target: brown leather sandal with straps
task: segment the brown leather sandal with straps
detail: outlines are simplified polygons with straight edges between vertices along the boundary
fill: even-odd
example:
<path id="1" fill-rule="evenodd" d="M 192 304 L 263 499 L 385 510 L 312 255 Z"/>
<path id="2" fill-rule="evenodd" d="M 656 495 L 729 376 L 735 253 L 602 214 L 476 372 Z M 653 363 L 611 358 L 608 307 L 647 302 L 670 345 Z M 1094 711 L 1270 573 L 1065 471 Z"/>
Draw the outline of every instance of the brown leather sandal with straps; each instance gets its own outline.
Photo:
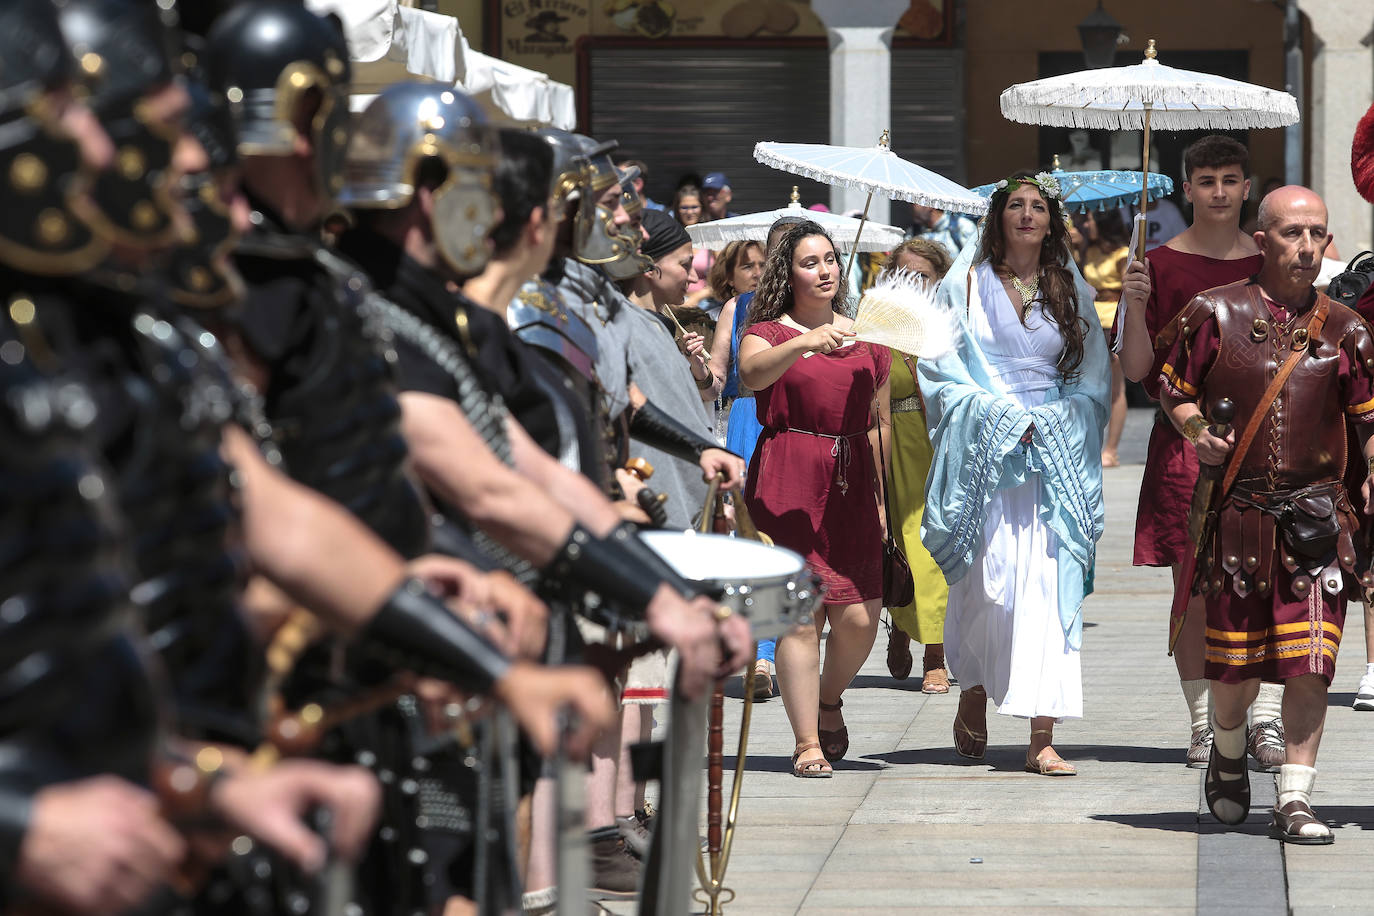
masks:
<path id="1" fill-rule="evenodd" d="M 821 745 L 815 741 L 797 746 L 791 758 L 793 776 L 801 778 L 832 778 L 833 770 L 826 760 L 811 760 L 799 763 L 799 759 L 802 753 L 809 750 L 821 750 Z"/>
<path id="2" fill-rule="evenodd" d="M 821 745 L 822 751 L 827 761 L 833 763 L 843 759 L 849 748 L 849 738 L 846 726 L 842 726 L 838 729 L 828 730 L 818 728 L 818 734 Z M 833 704 L 829 704 L 823 701 L 818 701 L 819 710 L 829 712 L 841 711 L 843 705 L 842 699 Z"/>

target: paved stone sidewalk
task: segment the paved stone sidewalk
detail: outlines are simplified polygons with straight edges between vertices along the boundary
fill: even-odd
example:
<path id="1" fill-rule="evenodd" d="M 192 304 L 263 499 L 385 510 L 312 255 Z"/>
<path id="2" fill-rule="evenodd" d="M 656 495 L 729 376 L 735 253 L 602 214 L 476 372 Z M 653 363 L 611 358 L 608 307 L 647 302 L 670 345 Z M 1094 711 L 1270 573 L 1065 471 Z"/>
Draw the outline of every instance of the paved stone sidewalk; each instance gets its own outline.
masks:
<path id="1" fill-rule="evenodd" d="M 1356 606 L 1347 625 L 1322 752 L 1314 807 L 1338 828 L 1334 847 L 1283 847 L 1266 836 L 1273 777 L 1252 773 L 1255 807 L 1248 822 L 1237 830 L 1220 830 L 1201 805 L 1201 772 L 1182 766 L 1188 722 L 1173 663 L 1165 654 L 1168 573 L 1130 566 L 1134 515 L 1151 412 L 1133 409 L 1121 467 L 1106 471 L 1107 528 L 1096 577 L 1097 591 L 1086 606 L 1083 665 L 1085 718 L 1058 726 L 1054 746 L 1080 769 L 1076 778 L 1051 779 L 1022 772 L 1029 723 L 989 714 L 990 738 L 985 761 L 966 761 L 952 751 L 951 726 L 959 694 L 929 697 L 919 693 L 919 676 L 895 683 L 886 672 L 884 632 L 844 701 L 852 751 L 830 780 L 800 780 L 788 774 L 792 740 L 780 699 L 755 706 L 738 832 L 725 883 L 739 895 L 725 913 L 742 916 L 913 913 L 935 910 L 986 913 L 1268 913 L 1374 912 L 1374 817 L 1368 732 L 1374 716 L 1349 709 L 1364 662 L 1362 615 Z M 732 756 L 741 704 L 737 678 L 728 689 L 726 748 Z"/>

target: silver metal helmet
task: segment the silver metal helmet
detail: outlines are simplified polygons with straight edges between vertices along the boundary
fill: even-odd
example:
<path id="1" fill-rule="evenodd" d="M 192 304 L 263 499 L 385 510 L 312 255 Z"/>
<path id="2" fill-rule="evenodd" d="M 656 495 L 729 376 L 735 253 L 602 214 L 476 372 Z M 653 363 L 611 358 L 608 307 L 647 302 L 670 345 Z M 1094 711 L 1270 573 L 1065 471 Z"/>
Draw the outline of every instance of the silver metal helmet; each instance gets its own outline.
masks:
<path id="1" fill-rule="evenodd" d="M 343 182 L 338 194 L 339 204 L 354 209 L 398 209 L 408 205 L 413 197 L 422 163 L 435 159 L 447 172 L 434 194 L 433 229 L 440 254 L 456 272 L 468 277 L 480 272 L 490 258 L 489 232 L 495 227 L 501 206 L 492 181 L 500 157 L 498 132 L 488 124 L 484 112 L 463 91 L 433 83 L 404 82 L 392 85 L 381 92 L 359 116 L 342 170 Z"/>
<path id="2" fill-rule="evenodd" d="M 554 152 L 550 197 L 556 212 L 561 212 L 573 220 L 573 254 L 576 259 L 586 264 L 611 264 L 635 252 L 639 240 L 628 238 L 617 229 L 614 220 L 614 208 L 600 207 L 599 202 L 609 188 L 619 186 L 619 177 L 609 155 L 619 145 L 614 141 L 599 143 L 589 137 L 554 128 L 542 128 L 535 133 L 549 143 Z"/>

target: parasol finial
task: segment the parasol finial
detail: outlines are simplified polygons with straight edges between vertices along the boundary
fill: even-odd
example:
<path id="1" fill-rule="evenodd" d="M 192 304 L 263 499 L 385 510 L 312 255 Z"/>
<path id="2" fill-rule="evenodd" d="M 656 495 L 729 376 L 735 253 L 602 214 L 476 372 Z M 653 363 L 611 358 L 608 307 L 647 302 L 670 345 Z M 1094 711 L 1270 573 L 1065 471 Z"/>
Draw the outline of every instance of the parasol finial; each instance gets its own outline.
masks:
<path id="1" fill-rule="evenodd" d="M 1060 159 L 1057 153 L 1053 155 L 1052 164 L 1052 171 L 1061 171 L 1061 164 Z"/>
<path id="2" fill-rule="evenodd" d="M 799 186 L 793 185 L 790 197 L 790 203 L 794 205 L 799 205 Z"/>
<path id="3" fill-rule="evenodd" d="M 1144 53 L 1145 60 L 1154 60 L 1157 58 L 1156 39 L 1149 39 L 1147 43 L 1147 47 Z"/>
<path id="4" fill-rule="evenodd" d="M 885 149 L 890 149 L 890 134 L 888 129 L 884 129 L 881 134 L 878 145 Z"/>

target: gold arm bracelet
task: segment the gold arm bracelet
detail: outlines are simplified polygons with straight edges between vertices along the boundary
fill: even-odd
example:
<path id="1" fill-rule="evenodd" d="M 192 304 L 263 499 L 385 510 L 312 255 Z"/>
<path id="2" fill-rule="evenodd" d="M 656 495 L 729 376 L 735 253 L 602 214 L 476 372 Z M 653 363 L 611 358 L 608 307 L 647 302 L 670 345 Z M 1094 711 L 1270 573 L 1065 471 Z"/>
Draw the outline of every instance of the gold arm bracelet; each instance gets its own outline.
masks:
<path id="1" fill-rule="evenodd" d="M 1208 426 L 1208 422 L 1203 415 L 1199 413 L 1189 417 L 1182 425 L 1181 434 L 1189 441 L 1195 444 L 1198 440 L 1203 430 Z"/>

